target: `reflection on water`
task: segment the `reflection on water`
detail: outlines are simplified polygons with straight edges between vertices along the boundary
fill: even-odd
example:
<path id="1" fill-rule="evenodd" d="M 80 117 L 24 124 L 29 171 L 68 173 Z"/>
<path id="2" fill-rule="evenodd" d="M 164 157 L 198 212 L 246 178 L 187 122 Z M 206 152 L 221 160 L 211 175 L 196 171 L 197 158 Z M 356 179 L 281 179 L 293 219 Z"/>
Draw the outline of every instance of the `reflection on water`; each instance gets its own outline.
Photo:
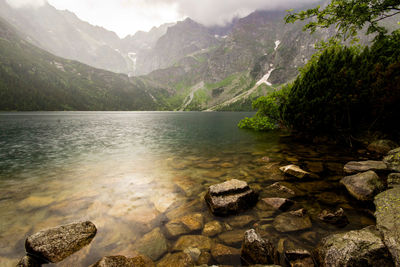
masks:
<path id="1" fill-rule="evenodd" d="M 168 250 L 172 252 L 177 236 L 168 235 L 165 226 L 169 221 L 194 213 L 202 213 L 205 223 L 218 220 L 222 226 L 221 232 L 211 238 L 213 242 L 239 247 L 243 231 L 254 226 L 278 244 L 283 240 L 304 248 L 311 248 L 324 236 L 331 232 L 357 228 L 374 223 L 364 208 L 359 206 L 337 185 L 342 173 L 343 163 L 353 158 L 344 149 L 324 146 L 314 146 L 296 143 L 278 133 L 254 133 L 238 129 L 235 124 L 249 113 L 149 112 L 39 112 L 34 113 L 1 113 L 0 119 L 0 265 L 12 266 L 16 260 L 24 255 L 24 241 L 26 236 L 45 228 L 80 220 L 92 220 L 98 228 L 98 232 L 91 244 L 56 266 L 86 266 L 93 263 L 102 256 L 115 254 L 132 255 L 140 248 L 138 242 L 145 234 L 158 227 L 168 240 Z M 269 194 L 263 189 L 277 181 L 296 191 L 296 207 L 305 207 L 312 218 L 313 227 L 300 233 L 284 234 L 277 232 L 272 226 L 273 219 L 280 213 L 263 210 L 260 206 L 242 214 L 225 218 L 215 217 L 209 213 L 203 199 L 204 193 L 209 185 L 223 181 L 230 178 L 245 180 L 265 198 Z M 287 163 L 294 163 L 321 176 L 320 180 L 301 182 L 285 181 L 277 168 Z M 351 223 L 342 229 L 319 222 L 317 218 L 322 209 L 343 207 Z M 196 230 L 190 234 L 201 235 L 202 230 Z"/>

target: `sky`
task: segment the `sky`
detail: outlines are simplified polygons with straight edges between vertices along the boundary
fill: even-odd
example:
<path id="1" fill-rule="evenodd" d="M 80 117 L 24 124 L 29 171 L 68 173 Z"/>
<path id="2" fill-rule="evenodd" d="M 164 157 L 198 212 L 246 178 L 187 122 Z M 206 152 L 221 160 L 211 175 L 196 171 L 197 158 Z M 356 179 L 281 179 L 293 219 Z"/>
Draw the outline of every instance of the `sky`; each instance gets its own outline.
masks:
<path id="1" fill-rule="evenodd" d="M 207 26 L 218 25 L 223 25 L 230 21 L 235 17 L 243 17 L 258 9 L 269 10 L 284 10 L 292 8 L 297 8 L 305 5 L 318 3 L 321 0 L 46 0 L 52 5 L 58 9 L 62 10 L 66 9 L 74 13 L 81 19 L 95 25 L 101 26 L 109 30 L 116 32 L 120 37 L 124 37 L 129 34 L 134 34 L 137 30 L 149 31 L 152 27 L 160 25 L 164 23 L 175 22 L 188 17 Z M 16 8 L 25 7 L 39 7 L 47 2 L 45 0 L 5 0 L 11 5 Z"/>

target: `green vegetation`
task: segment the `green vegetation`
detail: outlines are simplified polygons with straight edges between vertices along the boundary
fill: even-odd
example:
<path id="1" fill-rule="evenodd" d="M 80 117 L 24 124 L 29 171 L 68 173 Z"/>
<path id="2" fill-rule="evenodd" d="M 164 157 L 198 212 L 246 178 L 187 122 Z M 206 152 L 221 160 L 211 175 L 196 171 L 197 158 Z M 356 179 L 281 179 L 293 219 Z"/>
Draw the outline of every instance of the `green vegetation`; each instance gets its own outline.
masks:
<path id="1" fill-rule="evenodd" d="M 259 131 L 271 130 L 276 129 L 280 126 L 282 122 L 282 118 L 280 110 L 281 105 L 286 102 L 287 94 L 289 87 L 283 87 L 282 89 L 274 91 L 270 93 L 265 96 L 262 96 L 255 100 L 252 105 L 253 109 L 258 109 L 257 113 L 254 117 L 250 118 L 247 117 L 239 122 L 238 127 L 245 129 L 253 129 Z"/>
<path id="2" fill-rule="evenodd" d="M 368 27 L 367 34 L 376 33 L 380 36 L 387 34 L 388 30 L 378 23 L 385 19 L 400 14 L 400 2 L 396 0 L 333 0 L 322 10 L 319 5 L 318 7 L 297 13 L 293 13 L 289 12 L 285 19 L 287 23 L 292 23 L 298 20 L 305 20 L 310 18 L 314 18 L 305 25 L 304 29 L 314 32 L 319 28 L 327 28 L 335 24 L 337 31 L 337 37 L 346 39 L 351 38 L 356 39 L 358 32 L 366 26 Z"/>
<path id="3" fill-rule="evenodd" d="M 374 24 L 378 17 L 383 18 L 395 13 L 399 5 L 391 6 L 389 15 L 381 8 L 371 15 L 368 20 L 355 19 L 351 22 L 351 18 L 357 15 L 351 10 L 345 9 L 346 14 L 342 21 L 333 18 L 325 20 L 321 17 L 332 15 L 334 6 L 339 9 L 343 4 L 354 1 L 332 1 L 325 11 L 312 10 L 289 15 L 287 19 L 302 19 L 316 15 L 318 18 L 316 22 L 310 22 L 307 27 L 313 30 L 317 27 L 323 27 L 338 23 L 341 33 L 354 35 L 354 30 L 358 30 L 361 23 L 369 22 L 371 28 L 369 32 L 380 32 L 371 47 L 352 46 L 348 47 L 341 45 L 335 40 L 315 55 L 301 71 L 299 75 L 293 83 L 286 86 L 279 95 L 275 93 L 260 98 L 252 104 L 258 111 L 255 117 L 245 119 L 239 123 L 239 127 L 260 130 L 274 129 L 279 126 L 287 128 L 295 132 L 309 136 L 322 135 L 349 138 L 355 135 L 367 132 L 380 132 L 395 139 L 399 139 L 400 125 L 396 122 L 400 121 L 400 112 L 398 108 L 400 101 L 400 31 L 395 31 L 388 35 L 384 35 L 385 31 Z M 373 8 L 377 1 L 358 1 L 363 5 L 367 2 L 371 2 L 369 7 Z M 353 23 L 353 29 L 348 23 Z M 346 25 L 349 29 L 342 29 Z"/>
<path id="4" fill-rule="evenodd" d="M 150 88 L 143 88 L 139 82 L 131 82 L 127 76 L 93 68 L 81 63 L 57 57 L 24 41 L 15 30 L 7 23 L 0 20 L 0 110 L 150 110 L 161 108 L 151 97 Z"/>

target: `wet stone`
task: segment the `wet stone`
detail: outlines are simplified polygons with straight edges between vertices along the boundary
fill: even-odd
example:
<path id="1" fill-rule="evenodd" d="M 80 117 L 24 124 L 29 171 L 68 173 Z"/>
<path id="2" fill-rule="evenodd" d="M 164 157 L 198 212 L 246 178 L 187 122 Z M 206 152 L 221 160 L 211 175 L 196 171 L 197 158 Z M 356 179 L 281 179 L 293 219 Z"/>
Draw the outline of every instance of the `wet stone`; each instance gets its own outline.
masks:
<path id="1" fill-rule="evenodd" d="M 340 227 L 343 227 L 349 223 L 349 222 L 345 214 L 344 215 L 344 210 L 341 208 L 340 207 L 337 211 L 333 212 L 327 210 L 323 210 L 319 215 L 318 217 L 320 220 L 330 224 L 336 225 Z"/>
<path id="2" fill-rule="evenodd" d="M 389 153 L 384 157 L 384 163 L 387 164 L 389 170 L 397 172 L 400 172 L 400 147 L 387 152 Z"/>
<path id="3" fill-rule="evenodd" d="M 314 263 L 311 253 L 307 250 L 300 249 L 296 249 L 294 250 L 289 250 L 285 251 L 285 256 L 290 265 L 290 266 L 307 267 L 311 267 L 315 266 Z"/>
<path id="4" fill-rule="evenodd" d="M 211 251 L 211 254 L 214 259 L 218 264 L 233 265 L 237 264 L 240 260 L 240 250 L 235 248 L 226 246 L 221 244 L 214 245 Z"/>
<path id="5" fill-rule="evenodd" d="M 160 261 L 157 265 L 157 267 L 191 267 L 195 265 L 195 263 L 191 257 L 191 256 L 183 252 L 177 252 L 179 253 L 168 254 L 163 258 Z"/>
<path id="6" fill-rule="evenodd" d="M 232 163 L 226 162 L 221 164 L 220 163 L 220 167 L 225 168 L 233 168 L 235 165 Z"/>
<path id="7" fill-rule="evenodd" d="M 311 176 L 309 175 L 311 174 L 301 169 L 299 166 L 295 165 L 291 164 L 293 165 L 289 165 L 281 167 L 280 170 L 285 174 L 289 176 L 295 177 L 300 179 Z"/>
<path id="8" fill-rule="evenodd" d="M 137 241 L 135 246 L 138 252 L 147 256 L 154 261 L 158 260 L 159 258 L 167 252 L 167 241 L 163 234 L 161 232 L 160 228 L 155 228 L 155 229 L 148 233 L 144 235 L 141 239 Z"/>
<path id="9" fill-rule="evenodd" d="M 221 223 L 217 221 L 213 221 L 206 223 L 203 230 L 203 235 L 211 237 L 217 235 L 221 233 L 223 229 Z"/>
<path id="10" fill-rule="evenodd" d="M 233 231 L 228 231 L 218 235 L 218 239 L 222 241 L 221 242 L 229 246 L 235 246 L 239 245 L 242 241 L 245 230 L 231 230 Z"/>
<path id="11" fill-rule="evenodd" d="M 390 174 L 389 174 L 388 178 L 387 183 L 389 187 L 400 186 L 400 173 L 392 173 Z"/>
<path id="12" fill-rule="evenodd" d="M 257 264 L 272 264 L 277 263 L 277 255 L 273 245 L 270 241 L 262 238 L 254 229 L 250 229 L 245 232 L 243 241 L 241 249 L 241 257 L 246 265 Z"/>
<path id="13" fill-rule="evenodd" d="M 94 224 L 88 220 L 84 222 L 80 222 L 63 225 L 41 231 L 30 236 L 26 239 L 25 246 L 27 253 L 45 261 L 56 263 L 61 261 L 90 243 L 96 234 L 97 230 Z"/>
<path id="14" fill-rule="evenodd" d="M 250 223 L 255 221 L 255 219 L 253 216 L 249 215 L 243 215 L 239 216 L 236 216 L 229 219 L 229 224 L 233 227 L 239 228 L 243 228 L 245 226 L 250 224 Z"/>
<path id="15" fill-rule="evenodd" d="M 198 264 L 200 265 L 204 264 L 208 266 L 209 262 L 210 264 L 211 258 L 212 257 L 210 253 L 205 251 L 202 251 L 197 261 Z"/>
<path id="16" fill-rule="evenodd" d="M 360 162 L 352 161 L 347 163 L 344 167 L 344 171 L 349 174 L 370 171 L 382 171 L 387 170 L 387 165 L 382 161 L 375 161 L 370 160 L 366 161 L 358 161 Z"/>
<path id="17" fill-rule="evenodd" d="M 345 177 L 339 182 L 344 185 L 349 193 L 358 200 L 365 201 L 373 200 L 374 196 L 383 190 L 384 190 L 384 185 L 376 173 L 372 171 L 366 171 L 368 172 L 359 173 L 355 175 Z"/>
<path id="18" fill-rule="evenodd" d="M 200 235 L 184 235 L 179 238 L 176 242 L 173 248 L 174 251 L 182 251 L 190 247 L 193 248 L 197 248 L 203 251 L 210 251 L 213 241 L 208 237 Z"/>
<path id="19" fill-rule="evenodd" d="M 205 197 L 206 202 L 208 205 L 212 213 L 216 215 L 223 215 L 234 214 L 247 209 L 251 207 L 256 204 L 258 198 L 258 194 L 251 189 L 246 182 L 235 179 L 233 179 L 222 183 L 210 186 Z"/>
<path id="20" fill-rule="evenodd" d="M 30 256 L 26 255 L 18 262 L 16 266 L 19 267 L 41 267 L 42 265 L 41 261 Z M 3 264 L 5 263 L 0 257 L 0 262 L 3 262 Z M 6 266 L 5 264 L 4 266 Z"/>
<path id="21" fill-rule="evenodd" d="M 200 249 L 196 248 L 188 247 L 190 248 L 186 248 L 183 252 L 187 254 L 191 257 L 194 262 L 197 262 L 201 254 L 201 253 Z"/>
<path id="22" fill-rule="evenodd" d="M 263 195 L 265 195 L 269 197 L 275 197 L 290 198 L 295 196 L 295 192 L 291 189 L 285 186 L 278 182 L 266 187 L 263 192 Z"/>
<path id="23" fill-rule="evenodd" d="M 372 152 L 374 152 L 378 154 L 386 154 L 391 150 L 392 150 L 399 146 L 394 142 L 390 140 L 382 139 L 384 140 L 379 140 L 375 141 L 368 145 L 367 149 Z"/>
<path id="24" fill-rule="evenodd" d="M 283 213 L 277 216 L 274 221 L 273 225 L 276 230 L 280 232 L 290 232 L 309 229 L 312 225 L 311 221 L 308 215 L 302 214 L 298 211 L 294 212 L 289 212 Z"/>
<path id="25" fill-rule="evenodd" d="M 268 205 L 277 210 L 282 210 L 282 211 L 286 210 L 295 203 L 291 200 L 284 198 L 264 198 L 259 201 L 261 201 Z"/>
<path id="26" fill-rule="evenodd" d="M 324 192 L 322 193 L 316 195 L 316 196 L 319 201 L 325 204 L 331 205 L 342 204 L 340 203 L 345 203 L 347 202 L 345 197 L 343 196 L 337 195 L 336 193 L 330 192 Z"/>
<path id="27" fill-rule="evenodd" d="M 124 256 L 119 255 L 115 256 L 106 256 L 100 259 L 99 261 L 89 267 L 150 267 L 155 266 L 153 262 L 149 259 L 141 256 L 139 256 L 132 258 L 128 258 Z"/>

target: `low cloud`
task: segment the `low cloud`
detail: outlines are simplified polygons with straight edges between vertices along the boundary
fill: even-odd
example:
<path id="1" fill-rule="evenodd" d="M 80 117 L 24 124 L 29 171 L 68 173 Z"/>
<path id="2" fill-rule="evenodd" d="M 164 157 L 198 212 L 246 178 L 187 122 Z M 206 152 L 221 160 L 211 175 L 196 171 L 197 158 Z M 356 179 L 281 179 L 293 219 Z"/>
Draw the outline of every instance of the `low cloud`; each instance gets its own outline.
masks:
<path id="1" fill-rule="evenodd" d="M 11 7 L 16 8 L 32 7 L 35 8 L 39 7 L 45 4 L 46 2 L 46 0 L 6 0 L 6 1 Z"/>
<path id="2" fill-rule="evenodd" d="M 150 0 L 149 2 L 155 1 L 153 2 L 164 3 L 169 2 L 177 5 L 179 13 L 184 16 L 188 16 L 198 22 L 208 26 L 215 25 L 222 25 L 230 21 L 235 17 L 243 17 L 256 10 L 283 10 L 301 8 L 310 5 L 315 5 L 321 2 L 321 0 L 200 0 Z"/>

